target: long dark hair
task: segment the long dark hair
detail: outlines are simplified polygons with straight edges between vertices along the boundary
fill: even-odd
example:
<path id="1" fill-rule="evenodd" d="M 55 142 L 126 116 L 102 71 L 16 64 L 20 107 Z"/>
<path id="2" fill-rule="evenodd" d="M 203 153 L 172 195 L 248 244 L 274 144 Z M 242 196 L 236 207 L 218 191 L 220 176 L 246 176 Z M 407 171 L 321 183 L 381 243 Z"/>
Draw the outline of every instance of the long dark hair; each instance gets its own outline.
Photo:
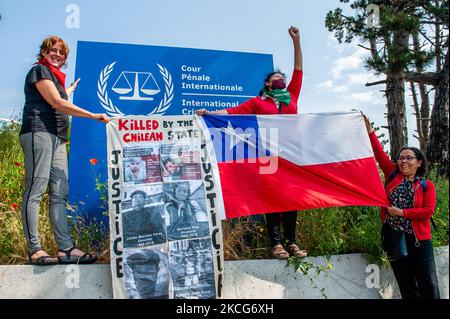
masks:
<path id="1" fill-rule="evenodd" d="M 416 159 L 422 161 L 421 166 L 417 168 L 416 175 L 416 177 L 420 177 L 422 178 L 426 177 L 428 163 L 426 158 L 424 154 L 420 149 L 413 147 L 404 147 L 398 152 L 395 163 L 397 171 L 400 171 L 399 168 L 397 159 L 399 158 L 402 151 L 406 150 L 410 150 L 415 153 Z"/>
<path id="2" fill-rule="evenodd" d="M 274 70 L 276 71 L 267 74 L 264 80 L 264 84 L 263 88 L 259 91 L 259 96 L 262 96 L 266 87 L 265 83 L 268 82 L 273 75 L 278 74 L 282 75 L 285 79 L 286 77 L 286 75 L 282 72 L 279 70 Z"/>

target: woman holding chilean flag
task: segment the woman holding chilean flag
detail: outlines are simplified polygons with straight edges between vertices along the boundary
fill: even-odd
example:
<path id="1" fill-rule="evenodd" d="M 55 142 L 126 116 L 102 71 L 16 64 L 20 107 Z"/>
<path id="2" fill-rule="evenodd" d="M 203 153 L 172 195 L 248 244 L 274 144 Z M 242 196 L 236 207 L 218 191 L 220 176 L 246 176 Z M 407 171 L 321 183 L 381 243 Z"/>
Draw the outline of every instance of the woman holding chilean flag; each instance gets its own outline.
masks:
<path id="1" fill-rule="evenodd" d="M 205 109 L 196 110 L 196 115 L 216 114 L 220 115 L 235 114 L 297 114 L 297 104 L 302 84 L 303 73 L 302 66 L 302 53 L 301 49 L 299 29 L 293 26 L 288 29 L 289 34 L 292 39 L 294 48 L 294 68 L 292 77 L 290 83 L 286 86 L 286 75 L 278 71 L 268 74 L 264 81 L 264 86 L 259 96 L 250 99 L 235 107 L 216 111 L 209 111 Z M 291 255 L 302 258 L 307 256 L 306 251 L 299 248 L 295 243 L 296 231 L 297 211 L 267 213 L 266 216 L 267 225 L 272 246 L 272 256 L 279 259 L 286 259 Z M 280 228 L 282 222 L 283 224 L 284 234 L 286 245 L 286 250 L 283 246 L 283 242 L 280 233 Z"/>
<path id="2" fill-rule="evenodd" d="M 401 293 L 402 299 L 440 299 L 440 295 L 431 236 L 431 219 L 436 207 L 436 193 L 435 186 L 431 180 L 426 179 L 427 163 L 425 156 L 420 149 L 412 147 L 403 147 L 392 161 L 387 155 L 377 137 L 368 118 L 364 115 L 365 123 L 375 157 L 385 177 L 385 189 L 391 206 L 381 208 L 381 217 L 383 224 L 381 233 L 383 248 L 386 252 Z"/>

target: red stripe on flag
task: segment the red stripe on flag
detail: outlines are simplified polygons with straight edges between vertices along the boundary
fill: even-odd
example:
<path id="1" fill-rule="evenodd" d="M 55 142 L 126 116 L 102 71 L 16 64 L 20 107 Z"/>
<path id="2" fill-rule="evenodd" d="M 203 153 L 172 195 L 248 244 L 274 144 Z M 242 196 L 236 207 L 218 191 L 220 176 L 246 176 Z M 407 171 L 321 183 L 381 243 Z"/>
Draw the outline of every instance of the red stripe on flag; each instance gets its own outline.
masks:
<path id="1" fill-rule="evenodd" d="M 256 214 L 337 206 L 387 206 L 388 202 L 374 158 L 373 157 L 342 162 L 315 165 L 299 166 L 278 157 L 278 168 L 274 174 L 260 174 L 260 168 L 267 167 L 268 164 L 256 163 L 234 163 L 230 162 L 218 163 L 219 167 L 226 217 L 231 218 Z"/>

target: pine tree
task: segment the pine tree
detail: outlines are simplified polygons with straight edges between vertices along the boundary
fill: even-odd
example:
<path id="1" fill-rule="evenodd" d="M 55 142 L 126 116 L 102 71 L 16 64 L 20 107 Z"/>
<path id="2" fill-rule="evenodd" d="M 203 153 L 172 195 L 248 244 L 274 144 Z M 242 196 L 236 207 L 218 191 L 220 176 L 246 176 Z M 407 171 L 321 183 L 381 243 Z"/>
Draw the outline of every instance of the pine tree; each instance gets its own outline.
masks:
<path id="1" fill-rule="evenodd" d="M 371 56 L 365 62 L 367 68 L 374 71 L 378 74 L 385 74 L 387 79 L 367 85 L 386 84 L 385 94 L 387 101 L 387 117 L 391 155 L 395 156 L 400 148 L 407 145 L 407 132 L 405 98 L 405 80 L 423 85 L 427 84 L 436 85 L 436 95 L 441 91 L 437 87 L 439 78 L 445 78 L 445 74 L 440 76 L 436 73 L 424 72 L 433 60 L 440 63 L 442 59 L 442 53 L 447 48 L 448 53 L 448 39 L 446 45 L 441 45 L 438 39 L 428 39 L 425 26 L 431 23 L 441 25 L 446 23 L 448 31 L 448 1 L 402 0 L 355 0 L 349 5 L 355 12 L 355 16 L 344 16 L 342 9 L 338 8 L 328 13 L 326 19 L 326 25 L 329 31 L 332 31 L 339 42 L 345 41 L 349 43 L 356 37 L 364 43 L 369 43 L 369 47 L 360 46 L 370 50 Z M 435 95 L 435 106 L 432 113 L 439 113 L 440 124 L 447 118 L 446 128 L 447 132 L 447 164 L 448 162 L 448 97 L 446 103 L 444 98 L 436 99 Z M 438 145 L 442 149 L 442 130 L 439 130 L 439 143 L 436 138 L 436 129 L 433 130 L 433 116 L 428 147 Z M 367 19 L 372 13 L 367 10 L 369 5 L 375 5 L 379 12 L 379 20 L 377 25 L 367 23 Z M 427 49 L 417 43 L 419 34 L 432 42 L 433 50 Z M 424 86 L 421 86 L 422 110 L 424 114 L 429 113 L 426 106 Z M 423 121 L 420 124 L 423 132 L 428 130 L 428 124 Z M 441 159 L 432 159 L 440 163 L 446 161 Z M 341 0 L 341 3 L 349 3 L 349 0 Z M 448 70 L 447 72 L 447 89 L 448 87 Z M 430 78 L 434 81 L 423 81 Z M 447 117 L 444 115 L 447 108 Z M 445 68 L 445 63 L 441 73 Z"/>

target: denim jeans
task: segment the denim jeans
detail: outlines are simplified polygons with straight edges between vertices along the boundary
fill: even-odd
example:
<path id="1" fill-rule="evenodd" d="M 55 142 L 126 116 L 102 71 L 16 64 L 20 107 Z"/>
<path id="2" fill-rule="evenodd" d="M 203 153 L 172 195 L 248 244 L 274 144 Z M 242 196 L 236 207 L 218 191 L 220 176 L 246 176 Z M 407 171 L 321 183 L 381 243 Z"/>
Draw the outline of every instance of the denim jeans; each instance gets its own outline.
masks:
<path id="1" fill-rule="evenodd" d="M 56 242 L 59 249 L 66 249 L 71 248 L 73 244 L 69 234 L 68 227 L 67 208 L 66 208 L 68 193 L 67 154 L 65 141 L 55 135 L 45 132 L 34 132 L 24 134 L 19 137 L 20 143 L 24 153 L 25 184 L 22 202 L 22 216 L 24 233 L 28 243 L 28 253 L 30 254 L 42 248 L 39 238 L 38 225 L 38 220 L 39 206 L 42 198 L 47 189 L 49 189 L 49 210 L 50 220 L 54 233 Z"/>

